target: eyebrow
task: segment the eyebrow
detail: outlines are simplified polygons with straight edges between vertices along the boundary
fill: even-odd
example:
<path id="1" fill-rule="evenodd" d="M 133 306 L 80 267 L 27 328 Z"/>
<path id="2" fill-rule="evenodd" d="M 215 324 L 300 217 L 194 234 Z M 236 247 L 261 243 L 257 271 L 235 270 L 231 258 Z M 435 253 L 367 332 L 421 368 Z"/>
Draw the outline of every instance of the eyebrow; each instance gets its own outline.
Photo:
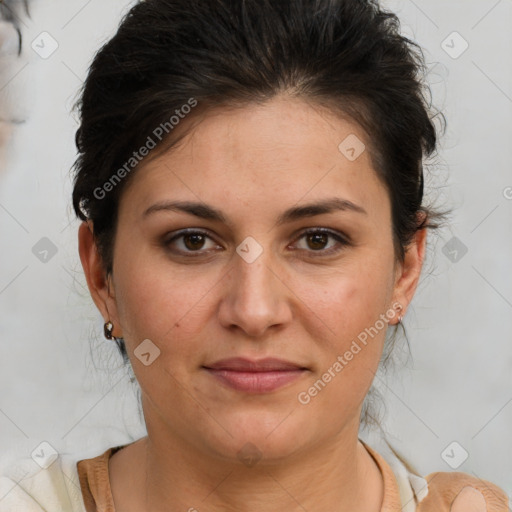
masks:
<path id="1" fill-rule="evenodd" d="M 280 214 L 275 225 L 280 225 L 294 221 L 323 214 L 328 214 L 337 211 L 349 211 L 367 215 L 367 211 L 362 207 L 348 200 L 339 198 L 330 198 L 300 206 L 292 207 Z M 143 220 L 156 212 L 165 211 L 181 211 L 195 216 L 199 218 L 223 223 L 230 224 L 224 214 L 219 210 L 205 203 L 188 201 L 169 201 L 165 200 L 154 204 L 145 210 L 142 215 Z"/>

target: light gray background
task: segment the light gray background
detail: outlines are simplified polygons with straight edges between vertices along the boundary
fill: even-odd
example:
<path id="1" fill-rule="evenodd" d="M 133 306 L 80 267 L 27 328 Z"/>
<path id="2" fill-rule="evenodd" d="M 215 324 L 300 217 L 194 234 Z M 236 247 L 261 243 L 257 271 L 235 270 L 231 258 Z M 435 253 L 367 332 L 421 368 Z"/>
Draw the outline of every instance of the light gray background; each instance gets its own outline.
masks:
<path id="1" fill-rule="evenodd" d="M 388 412 L 385 427 L 394 445 L 425 475 L 433 471 L 451 471 L 441 454 L 454 440 L 470 455 L 458 469 L 494 482 L 512 495 L 512 205 L 512 67 L 512 0 L 404 0 L 385 3 L 401 17 L 404 32 L 418 41 L 425 50 L 434 104 L 445 112 L 449 124 L 428 188 L 437 188 L 438 205 L 456 208 L 451 226 L 432 239 L 421 285 L 405 320 L 413 357 L 408 365 L 379 382 Z M 135 395 L 114 346 L 102 338 L 102 319 L 89 296 L 77 251 L 77 222 L 72 214 L 70 169 L 75 157 L 74 135 L 77 125 L 69 111 L 95 51 L 113 34 L 122 15 L 134 3 L 120 0 L 56 0 L 32 2 L 31 19 L 23 18 L 24 50 L 21 59 L 11 58 L 0 79 L 0 99 L 12 101 L 12 110 L 27 121 L 15 127 L 7 156 L 0 169 L 0 390 L 0 458 L 2 465 L 30 453 L 41 441 L 49 441 L 59 452 L 88 452 L 92 455 L 146 434 L 137 414 Z M 46 31 L 60 44 L 56 52 L 44 60 L 30 46 Z M 31 250 L 45 236 L 56 245 L 57 253 L 44 264 Z M 469 251 L 455 263 L 442 250 L 455 235 Z M 442 47 L 443 40 L 456 52 L 462 43 L 452 32 L 457 31 L 469 44 L 468 50 L 455 60 Z M 462 454 L 457 444 L 452 459 Z"/>

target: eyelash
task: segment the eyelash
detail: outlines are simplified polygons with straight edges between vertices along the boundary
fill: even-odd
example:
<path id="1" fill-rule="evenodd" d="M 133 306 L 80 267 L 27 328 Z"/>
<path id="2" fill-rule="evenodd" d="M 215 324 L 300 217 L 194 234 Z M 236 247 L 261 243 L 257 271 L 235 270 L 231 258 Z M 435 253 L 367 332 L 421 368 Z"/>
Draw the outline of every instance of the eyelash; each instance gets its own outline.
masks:
<path id="1" fill-rule="evenodd" d="M 313 234 L 324 234 L 334 239 L 338 242 L 339 246 L 325 250 L 321 249 L 317 250 L 297 249 L 300 251 L 306 251 L 314 254 L 314 257 L 323 257 L 336 254 L 342 250 L 346 246 L 351 245 L 348 239 L 335 232 L 325 228 L 311 228 L 304 231 L 294 240 L 298 241 L 307 236 Z M 163 242 L 165 247 L 169 248 L 173 242 L 188 235 L 202 235 L 213 240 L 213 239 L 208 232 L 200 229 L 187 229 L 177 233 L 171 238 Z M 183 251 L 180 250 L 171 252 L 194 257 L 202 256 L 209 251 L 200 250 L 194 251 Z"/>

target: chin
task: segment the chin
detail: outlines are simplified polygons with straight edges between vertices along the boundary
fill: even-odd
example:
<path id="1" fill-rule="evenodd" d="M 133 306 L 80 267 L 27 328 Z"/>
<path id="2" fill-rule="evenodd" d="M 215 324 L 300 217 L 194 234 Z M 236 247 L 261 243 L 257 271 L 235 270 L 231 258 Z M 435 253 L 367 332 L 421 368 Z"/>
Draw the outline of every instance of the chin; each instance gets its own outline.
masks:
<path id="1" fill-rule="evenodd" d="M 315 434 L 313 427 L 297 422 L 297 418 L 292 414 L 288 416 L 289 412 L 282 409 L 280 413 L 238 414 L 236 418 L 219 418 L 219 423 L 225 426 L 231 436 L 227 435 L 208 439 L 209 449 L 224 459 L 235 460 L 247 465 L 257 462 L 279 463 L 279 461 L 288 458 L 309 445 L 313 445 L 318 438 L 318 433 Z"/>

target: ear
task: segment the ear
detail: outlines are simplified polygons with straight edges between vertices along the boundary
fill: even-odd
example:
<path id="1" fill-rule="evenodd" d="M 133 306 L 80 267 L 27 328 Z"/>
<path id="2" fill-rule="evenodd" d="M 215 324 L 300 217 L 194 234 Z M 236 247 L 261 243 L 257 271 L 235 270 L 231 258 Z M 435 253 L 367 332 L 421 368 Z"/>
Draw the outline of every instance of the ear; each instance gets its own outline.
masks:
<path id="1" fill-rule="evenodd" d="M 401 315 L 404 316 L 409 305 L 412 300 L 418 284 L 422 269 L 425 254 L 427 235 L 427 228 L 424 227 L 416 232 L 413 240 L 406 250 L 404 261 L 397 266 L 393 296 L 393 303 L 398 303 L 402 305 Z"/>
<path id="2" fill-rule="evenodd" d="M 86 278 L 88 287 L 93 300 L 103 317 L 105 322 L 110 320 L 114 326 L 112 333 L 114 337 L 122 337 L 115 298 L 115 294 L 112 294 L 113 284 L 110 280 L 110 276 L 107 278 L 93 235 L 93 226 L 92 221 L 83 222 L 79 227 L 78 234 L 79 254 Z"/>

